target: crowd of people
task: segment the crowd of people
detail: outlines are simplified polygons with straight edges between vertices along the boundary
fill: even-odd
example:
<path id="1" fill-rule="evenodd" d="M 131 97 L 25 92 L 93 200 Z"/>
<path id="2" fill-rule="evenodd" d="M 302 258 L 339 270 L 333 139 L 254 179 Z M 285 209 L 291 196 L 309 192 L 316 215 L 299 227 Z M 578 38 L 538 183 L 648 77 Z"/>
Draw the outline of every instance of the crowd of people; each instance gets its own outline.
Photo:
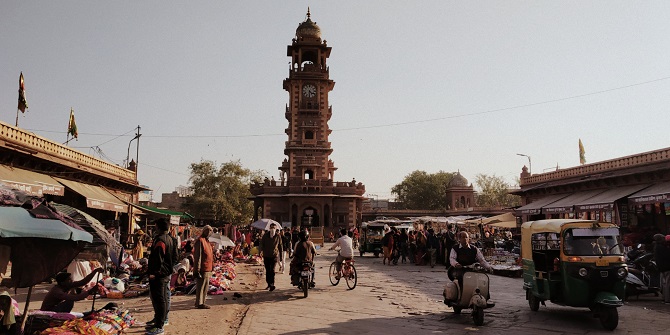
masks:
<path id="1" fill-rule="evenodd" d="M 383 264 L 392 265 L 396 265 L 399 263 L 412 263 L 416 265 L 429 265 L 433 267 L 437 264 L 443 264 L 447 269 L 450 265 L 449 262 L 450 254 L 453 248 L 458 242 L 457 232 L 454 225 L 448 225 L 446 230 L 441 232 L 436 232 L 431 228 L 424 230 L 416 230 L 398 229 L 395 227 L 389 227 L 385 232 L 381 242 L 383 250 Z M 505 246 L 514 245 L 510 231 L 502 231 L 494 232 L 485 230 L 483 234 L 484 238 L 479 238 L 475 244 L 483 250 L 484 254 L 491 255 L 496 246 L 494 237 L 504 241 Z"/>

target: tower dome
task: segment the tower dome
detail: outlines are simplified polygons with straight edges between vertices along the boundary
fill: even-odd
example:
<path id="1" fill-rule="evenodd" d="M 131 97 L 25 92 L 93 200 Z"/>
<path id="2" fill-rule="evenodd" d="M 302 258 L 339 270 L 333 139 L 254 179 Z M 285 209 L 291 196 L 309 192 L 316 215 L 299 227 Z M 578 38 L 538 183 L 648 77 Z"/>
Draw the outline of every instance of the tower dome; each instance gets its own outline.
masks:
<path id="1" fill-rule="evenodd" d="M 457 174 L 453 176 L 451 180 L 448 185 L 449 188 L 454 187 L 468 187 L 468 180 L 459 173 L 461 172 L 457 172 Z"/>
<path id="2" fill-rule="evenodd" d="M 308 7 L 307 15 L 307 19 L 299 25 L 296 31 L 296 36 L 298 39 L 303 38 L 316 38 L 321 39 L 321 32 L 319 27 L 316 23 L 311 20 L 310 16 L 311 16 L 310 12 Z"/>

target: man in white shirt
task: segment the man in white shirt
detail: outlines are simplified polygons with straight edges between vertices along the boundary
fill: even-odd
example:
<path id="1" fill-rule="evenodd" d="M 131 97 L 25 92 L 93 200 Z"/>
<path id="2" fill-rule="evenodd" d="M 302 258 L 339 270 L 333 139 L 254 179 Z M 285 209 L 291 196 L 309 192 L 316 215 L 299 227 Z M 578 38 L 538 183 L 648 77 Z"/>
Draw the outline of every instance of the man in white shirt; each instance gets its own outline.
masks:
<path id="1" fill-rule="evenodd" d="M 353 242 L 351 238 L 347 234 L 347 230 L 343 228 L 340 231 L 340 236 L 336 242 L 328 249 L 333 251 L 336 247 L 340 247 L 340 251 L 335 261 L 336 263 L 338 274 L 341 269 L 341 265 L 344 260 L 349 260 L 353 259 Z"/>

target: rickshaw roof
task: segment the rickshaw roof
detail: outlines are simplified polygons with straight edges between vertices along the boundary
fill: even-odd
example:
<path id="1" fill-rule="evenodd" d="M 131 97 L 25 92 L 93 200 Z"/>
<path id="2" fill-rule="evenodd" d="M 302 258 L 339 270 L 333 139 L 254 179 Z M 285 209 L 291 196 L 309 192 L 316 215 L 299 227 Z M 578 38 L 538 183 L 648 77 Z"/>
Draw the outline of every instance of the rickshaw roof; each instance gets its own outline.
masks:
<path id="1" fill-rule="evenodd" d="M 389 226 L 385 223 L 381 222 L 370 222 L 365 225 L 365 226 L 370 227 L 380 227 Z"/>
<path id="2" fill-rule="evenodd" d="M 597 221 L 590 220 L 570 219 L 549 219 L 545 220 L 541 220 L 524 222 L 521 227 L 522 233 L 531 233 L 531 234 L 548 232 L 553 233 L 560 233 L 563 226 L 567 224 L 578 223 L 583 223 L 583 226 L 586 227 L 592 225 L 593 223 L 597 223 Z M 605 226 L 609 226 L 612 224 L 606 223 L 599 223 Z"/>

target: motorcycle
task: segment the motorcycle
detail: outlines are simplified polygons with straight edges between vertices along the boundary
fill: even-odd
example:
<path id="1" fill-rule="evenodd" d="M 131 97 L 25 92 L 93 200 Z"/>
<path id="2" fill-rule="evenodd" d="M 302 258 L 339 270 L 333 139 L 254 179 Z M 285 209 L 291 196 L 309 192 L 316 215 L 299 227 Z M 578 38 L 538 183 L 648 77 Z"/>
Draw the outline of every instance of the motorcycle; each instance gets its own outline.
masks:
<path id="1" fill-rule="evenodd" d="M 452 307 L 455 314 L 460 314 L 463 309 L 472 309 L 471 315 L 476 326 L 481 326 L 484 322 L 484 310 L 495 306 L 496 305 L 488 301 L 489 295 L 489 278 L 480 264 L 476 263 L 472 265 L 463 267 L 466 271 L 463 275 L 463 289 L 461 290 L 457 280 L 452 276 L 453 267 L 448 270 L 449 279 L 452 279 L 445 286 L 443 293 L 444 301 L 445 305 Z"/>
<path id="2" fill-rule="evenodd" d="M 314 268 L 313 263 L 307 262 L 303 262 L 301 266 L 300 279 L 298 284 L 298 288 L 303 291 L 304 298 L 307 298 L 309 289 L 315 287 L 314 278 L 315 269 Z"/>
<path id="3" fill-rule="evenodd" d="M 627 253 L 628 263 L 628 274 L 626 278 L 626 296 L 628 296 L 653 293 L 655 296 L 659 296 L 660 286 L 660 274 L 657 268 L 655 260 L 653 258 L 653 254 L 645 252 L 641 247 L 641 245 L 639 245 L 634 249 Z"/>

